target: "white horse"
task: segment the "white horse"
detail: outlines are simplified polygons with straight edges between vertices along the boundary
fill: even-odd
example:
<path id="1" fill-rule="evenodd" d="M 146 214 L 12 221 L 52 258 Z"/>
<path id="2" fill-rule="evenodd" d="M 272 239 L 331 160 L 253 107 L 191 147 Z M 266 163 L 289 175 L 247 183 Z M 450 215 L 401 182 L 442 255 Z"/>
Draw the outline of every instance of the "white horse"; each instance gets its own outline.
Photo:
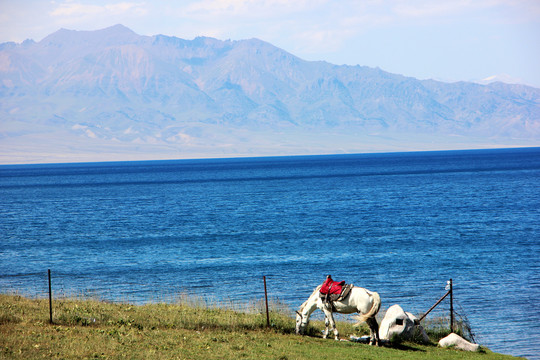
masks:
<path id="1" fill-rule="evenodd" d="M 379 327 L 375 317 L 380 308 L 381 302 L 380 297 L 377 292 L 372 292 L 360 287 L 354 286 L 347 297 L 339 301 L 334 301 L 334 310 L 339 313 L 345 314 L 358 313 L 359 315 L 355 317 L 358 321 L 357 325 L 365 321 L 368 325 L 370 329 L 370 345 L 379 345 L 380 342 L 378 333 Z M 335 340 L 339 340 L 339 334 L 336 328 L 331 308 L 329 308 L 319 295 L 319 291 L 322 285 L 319 285 L 305 302 L 301 306 L 296 317 L 296 334 L 303 334 L 309 322 L 310 315 L 318 308 L 324 312 L 326 329 L 322 337 L 327 338 L 329 331 L 329 324 L 332 328 L 335 336 Z"/>

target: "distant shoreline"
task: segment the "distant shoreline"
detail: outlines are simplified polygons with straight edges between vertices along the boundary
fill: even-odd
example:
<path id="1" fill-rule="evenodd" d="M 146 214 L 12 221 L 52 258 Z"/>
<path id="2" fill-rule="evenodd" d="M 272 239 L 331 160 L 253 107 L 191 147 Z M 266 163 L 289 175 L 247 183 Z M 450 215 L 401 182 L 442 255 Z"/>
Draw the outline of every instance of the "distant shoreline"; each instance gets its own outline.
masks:
<path id="1" fill-rule="evenodd" d="M 421 155 L 423 154 L 438 153 L 442 154 L 447 153 L 461 153 L 472 152 L 495 151 L 516 151 L 539 150 L 540 146 L 509 146 L 507 147 L 496 147 L 457 149 L 421 150 L 399 151 L 362 152 L 354 153 L 332 153 L 310 154 L 289 154 L 263 155 L 255 156 L 250 154 L 233 156 L 225 156 L 216 157 L 211 155 L 198 157 L 193 156 L 174 158 L 169 156 L 146 159 L 143 155 L 140 159 L 135 156 L 129 156 L 124 159 L 102 160 L 90 160 L 76 161 L 70 160 L 55 162 L 2 162 L 0 156 L 0 168 L 12 166 L 39 166 L 68 165 L 105 164 L 130 163 L 134 164 L 139 163 L 164 162 L 182 162 L 205 161 L 230 161 L 252 159 L 271 159 L 276 158 L 280 159 L 293 158 L 304 158 L 342 156 L 350 156 L 361 155 L 365 156 L 376 155 L 417 154 Z"/>

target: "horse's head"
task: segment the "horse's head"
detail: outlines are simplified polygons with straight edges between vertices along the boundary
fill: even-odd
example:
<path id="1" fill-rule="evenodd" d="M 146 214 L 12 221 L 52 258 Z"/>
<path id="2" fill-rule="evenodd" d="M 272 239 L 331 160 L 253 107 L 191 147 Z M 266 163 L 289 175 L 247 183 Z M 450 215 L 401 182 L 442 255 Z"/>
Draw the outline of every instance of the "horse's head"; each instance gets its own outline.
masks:
<path id="1" fill-rule="evenodd" d="M 309 318 L 308 316 L 304 316 L 298 311 L 296 311 L 296 334 L 298 334 L 303 335 L 306 328 L 309 322 Z"/>

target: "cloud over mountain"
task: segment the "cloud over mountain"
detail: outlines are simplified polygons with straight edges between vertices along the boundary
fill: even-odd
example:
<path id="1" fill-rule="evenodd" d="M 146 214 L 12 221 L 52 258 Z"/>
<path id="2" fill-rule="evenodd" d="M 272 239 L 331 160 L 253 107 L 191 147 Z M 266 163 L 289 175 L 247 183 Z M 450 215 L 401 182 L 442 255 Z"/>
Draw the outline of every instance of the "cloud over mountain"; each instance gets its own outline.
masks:
<path id="1" fill-rule="evenodd" d="M 324 62 L 305 61 L 262 40 L 223 41 L 206 37 L 189 40 L 160 35 L 140 36 L 121 24 L 98 31 L 74 31 L 62 29 L 37 42 L 27 41 L 21 44 L 5 43 L 0 45 L 0 136 L 1 162 L 46 162 L 263 155 L 440 149 L 505 146 L 537 146 L 540 138 L 540 89 L 497 82 L 486 85 L 471 83 L 446 83 L 429 80 L 423 81 L 363 66 L 339 66 Z"/>

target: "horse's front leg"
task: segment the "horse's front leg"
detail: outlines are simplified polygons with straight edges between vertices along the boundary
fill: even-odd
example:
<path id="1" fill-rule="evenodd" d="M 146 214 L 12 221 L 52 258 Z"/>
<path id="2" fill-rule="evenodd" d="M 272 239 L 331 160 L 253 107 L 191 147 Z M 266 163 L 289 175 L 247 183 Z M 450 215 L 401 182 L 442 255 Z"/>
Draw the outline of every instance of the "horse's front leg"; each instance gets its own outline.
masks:
<path id="1" fill-rule="evenodd" d="M 327 316 L 325 316 L 325 329 L 323 333 L 323 338 L 326 339 L 329 333 L 329 324 L 330 324 L 329 320 Z"/>
<path id="2" fill-rule="evenodd" d="M 339 340 L 339 333 L 336 327 L 332 312 L 326 309 L 322 310 L 324 311 L 326 318 L 325 320 L 326 328 L 324 336 L 325 339 L 328 336 L 329 332 L 329 324 L 332 329 L 333 329 L 335 337 L 335 340 Z"/>

